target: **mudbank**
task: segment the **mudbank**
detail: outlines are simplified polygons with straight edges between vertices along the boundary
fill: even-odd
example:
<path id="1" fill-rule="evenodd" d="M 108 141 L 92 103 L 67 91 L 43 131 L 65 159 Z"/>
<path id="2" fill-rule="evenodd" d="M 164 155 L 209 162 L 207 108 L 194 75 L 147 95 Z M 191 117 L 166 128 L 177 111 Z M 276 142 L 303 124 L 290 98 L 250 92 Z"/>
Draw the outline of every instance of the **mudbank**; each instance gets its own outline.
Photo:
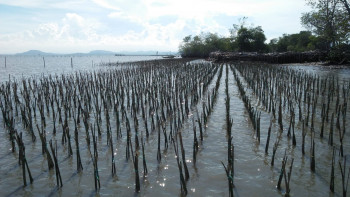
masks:
<path id="1" fill-rule="evenodd" d="M 313 62 L 317 62 L 326 61 L 327 53 L 322 51 L 309 51 L 307 52 L 294 52 L 272 53 L 267 53 L 245 52 L 213 52 L 209 54 L 210 59 L 216 62 L 233 61 L 255 61 L 272 63 L 276 63 L 280 64 L 285 63 L 298 63 Z"/>

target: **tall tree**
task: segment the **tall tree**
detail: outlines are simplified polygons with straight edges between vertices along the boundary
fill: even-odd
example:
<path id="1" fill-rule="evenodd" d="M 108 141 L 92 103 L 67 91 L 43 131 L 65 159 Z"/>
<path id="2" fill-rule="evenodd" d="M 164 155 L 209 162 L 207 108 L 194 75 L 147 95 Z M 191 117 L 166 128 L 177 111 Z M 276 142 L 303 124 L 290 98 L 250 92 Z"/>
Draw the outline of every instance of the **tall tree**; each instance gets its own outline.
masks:
<path id="1" fill-rule="evenodd" d="M 186 36 L 183 40 L 179 47 L 179 51 L 182 57 L 200 57 L 204 58 L 209 56 L 210 52 L 219 51 L 225 52 L 231 50 L 231 40 L 228 38 L 222 37 L 218 35 L 215 33 L 200 33 L 202 34 L 191 37 L 193 36 Z"/>
<path id="2" fill-rule="evenodd" d="M 263 30 L 261 26 L 253 27 L 254 26 L 247 27 L 245 22 L 247 18 L 245 17 L 241 19 L 240 20 L 240 25 L 233 24 L 233 29 L 230 30 L 234 43 L 237 48 L 238 51 L 253 52 L 266 52 L 267 50 L 267 45 L 265 44 L 266 38 L 266 37 Z"/>
<path id="3" fill-rule="evenodd" d="M 350 37 L 349 32 L 349 28 L 350 26 L 348 14 L 346 12 L 345 5 L 349 5 L 347 0 L 307 0 L 308 4 L 310 5 L 313 10 L 309 12 L 302 15 L 301 20 L 303 25 L 311 30 L 317 35 L 321 37 L 328 42 L 328 48 L 342 44 L 348 42 Z"/>

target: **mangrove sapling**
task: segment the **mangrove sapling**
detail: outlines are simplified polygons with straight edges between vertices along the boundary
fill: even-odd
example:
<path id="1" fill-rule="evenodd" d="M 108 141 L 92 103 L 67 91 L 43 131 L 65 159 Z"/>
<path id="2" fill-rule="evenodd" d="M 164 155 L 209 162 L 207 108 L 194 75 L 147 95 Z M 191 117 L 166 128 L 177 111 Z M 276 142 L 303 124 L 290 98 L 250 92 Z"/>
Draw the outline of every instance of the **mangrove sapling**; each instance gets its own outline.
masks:
<path id="1" fill-rule="evenodd" d="M 26 167 L 30 181 L 31 185 L 32 184 L 34 180 L 33 179 L 31 175 L 30 169 L 29 168 L 28 163 L 26 159 L 25 152 L 25 148 L 22 140 L 22 152 L 21 150 L 22 154 L 22 165 L 24 180 L 24 185 L 26 185 L 26 181 L 25 178 L 26 180 L 25 176 L 26 178 L 25 171 L 25 167 Z"/>
<path id="2" fill-rule="evenodd" d="M 138 161 L 139 151 L 137 150 L 135 150 L 135 153 L 133 161 L 135 174 L 135 191 L 138 192 L 140 191 L 140 181 L 139 176 Z M 135 145 L 136 147 L 136 144 Z"/>
<path id="3" fill-rule="evenodd" d="M 146 137 L 148 140 L 149 135 L 148 124 L 147 116 L 145 121 L 144 119 L 144 126 L 146 133 Z"/>
<path id="4" fill-rule="evenodd" d="M 340 160 L 338 161 L 341 172 L 342 184 L 342 189 L 343 197 L 346 197 L 347 195 L 347 190 L 350 174 L 350 169 L 349 167 L 347 178 L 346 175 L 346 155 L 343 159 L 343 165 L 342 165 Z"/>
<path id="5" fill-rule="evenodd" d="M 276 119 L 276 105 L 275 107 L 276 103 L 277 102 L 272 101 L 272 114 L 274 119 Z M 272 100 L 272 99 L 271 98 L 271 100 Z"/>
<path id="6" fill-rule="evenodd" d="M 202 144 L 203 141 L 203 129 L 201 119 L 199 115 L 198 110 L 197 111 L 197 120 L 200 133 L 200 138 Z"/>
<path id="7" fill-rule="evenodd" d="M 140 148 L 138 134 L 138 121 L 136 116 L 135 114 L 134 121 L 135 136 L 134 138 L 135 142 L 135 150 L 138 151 L 139 151 Z"/>
<path id="8" fill-rule="evenodd" d="M 33 125 L 32 120 L 31 112 L 30 107 L 28 111 L 28 115 L 29 119 L 28 117 L 29 123 L 29 130 L 31 134 L 32 140 L 32 142 L 35 142 L 36 141 L 36 137 L 34 133 Z"/>
<path id="9" fill-rule="evenodd" d="M 9 133 L 10 135 L 11 147 L 11 151 L 14 153 L 16 151 L 15 140 L 15 133 L 18 132 L 14 129 L 10 129 Z"/>
<path id="10" fill-rule="evenodd" d="M 343 143 L 344 133 L 339 129 L 338 128 L 339 134 L 339 140 L 340 142 L 339 153 L 342 158 L 344 154 L 343 151 L 344 153 L 343 148 Z"/>
<path id="11" fill-rule="evenodd" d="M 282 115 L 282 105 L 281 94 L 280 92 L 279 99 L 279 104 L 278 119 L 278 123 L 280 128 L 280 132 L 283 132 L 283 128 Z"/>
<path id="12" fill-rule="evenodd" d="M 117 139 L 121 139 L 122 137 L 121 126 L 119 125 L 121 125 L 119 117 L 119 113 L 120 112 L 116 111 L 116 123 L 117 135 Z M 148 129 L 146 125 L 148 124 L 146 123 L 145 124 L 146 131 L 148 131 Z M 146 122 L 148 121 L 144 121 Z"/>
<path id="13" fill-rule="evenodd" d="M 151 118 L 151 130 L 152 132 L 155 131 L 155 125 L 154 116 L 152 113 Z"/>
<path id="14" fill-rule="evenodd" d="M 145 150 L 144 145 L 145 147 L 145 142 L 143 141 L 143 137 L 141 136 L 142 153 L 143 161 L 143 168 L 144 174 L 143 172 L 144 177 L 147 176 L 148 172 L 146 161 L 145 153 L 144 148 Z"/>
<path id="15" fill-rule="evenodd" d="M 105 107 L 105 114 L 106 126 L 107 136 L 106 134 L 107 138 L 107 145 L 109 145 L 110 140 L 108 139 L 112 138 L 111 129 L 110 122 L 109 113 Z"/>
<path id="16" fill-rule="evenodd" d="M 340 110 L 338 110 L 336 122 L 336 130 L 337 128 L 339 132 L 341 130 L 340 126 L 341 128 L 340 123 Z M 339 107 L 340 109 L 340 106 Z"/>
<path id="17" fill-rule="evenodd" d="M 330 188 L 331 192 L 335 193 L 334 192 L 334 184 L 335 176 L 334 172 L 335 160 L 335 148 L 333 145 L 333 149 L 332 153 L 333 152 L 332 156 L 332 160 L 331 163 L 332 161 L 331 169 Z"/>
<path id="18" fill-rule="evenodd" d="M 182 169 L 182 165 L 181 161 L 179 161 L 178 149 L 178 145 L 177 138 L 173 139 L 172 139 L 174 147 L 175 155 L 177 162 L 178 167 L 180 176 L 181 193 L 181 194 L 185 196 L 187 195 L 187 189 L 186 182 L 184 178 Z"/>
<path id="19" fill-rule="evenodd" d="M 196 128 L 194 124 L 194 118 L 193 121 L 193 129 L 194 135 L 193 150 L 193 162 L 195 166 L 196 162 L 196 155 L 197 153 L 199 148 L 199 144 L 196 136 Z"/>
<path id="20" fill-rule="evenodd" d="M 233 189 L 234 185 L 232 184 L 233 182 L 233 177 L 230 176 L 230 174 L 229 170 L 221 160 L 221 162 L 222 164 L 226 173 L 227 179 L 228 179 L 229 191 L 229 196 L 232 197 L 233 197 Z"/>
<path id="21" fill-rule="evenodd" d="M 330 105 L 331 95 L 329 91 L 328 94 L 327 98 L 328 97 L 326 112 L 325 114 L 326 116 L 326 121 L 329 122 L 329 115 Z"/>
<path id="22" fill-rule="evenodd" d="M 162 128 L 164 136 L 164 149 L 167 150 L 168 148 L 168 142 L 166 128 L 165 124 L 163 122 Z"/>
<path id="23" fill-rule="evenodd" d="M 288 158 L 286 155 L 286 149 L 285 151 L 282 162 L 282 166 L 281 168 L 279 177 L 277 185 L 277 189 L 280 190 L 281 188 L 281 184 L 283 177 L 285 173 L 285 168 Z"/>
<path id="24" fill-rule="evenodd" d="M 228 137 L 228 167 L 227 165 L 229 173 L 231 178 L 233 179 L 234 174 L 234 145 L 232 143 L 232 138 L 234 137 L 230 136 L 232 137 Z M 231 179 L 232 183 L 231 184 L 233 185 L 233 180 L 232 180 Z M 232 122 L 231 120 L 231 124 L 232 126 Z"/>
<path id="25" fill-rule="evenodd" d="M 231 193 L 231 189 L 233 188 L 234 165 L 234 147 L 232 143 L 232 131 L 233 119 L 231 119 L 230 114 L 230 99 L 228 87 L 228 66 L 226 66 L 226 74 L 225 85 L 226 85 L 225 89 L 226 97 L 225 101 L 226 109 L 226 123 L 227 147 L 228 163 L 227 170 L 225 166 L 224 167 L 226 172 L 228 176 L 228 178 L 231 177 L 231 179 L 228 179 L 229 183 L 230 193 L 233 197 L 233 193 Z M 257 130 L 257 133 L 259 141 L 260 141 L 260 137 L 259 130 Z M 259 113 L 255 113 L 256 116 Z"/>
<path id="26" fill-rule="evenodd" d="M 97 136 L 96 138 L 94 131 L 92 136 L 93 138 L 94 153 L 92 157 L 91 155 L 94 169 L 94 178 L 95 190 L 99 190 L 100 188 L 100 179 L 98 169 L 98 162 L 97 145 Z"/>
<path id="27" fill-rule="evenodd" d="M 182 162 L 184 167 L 185 175 L 185 180 L 188 181 L 189 179 L 189 174 L 186 162 L 185 153 L 184 147 L 183 146 L 182 135 L 181 133 L 183 132 L 180 132 L 182 131 L 178 132 L 180 143 L 182 158 Z"/>
<path id="28" fill-rule="evenodd" d="M 230 165 L 232 166 L 230 166 L 231 170 L 231 177 L 233 178 L 235 173 L 233 172 L 235 172 L 234 169 L 234 159 L 235 155 L 234 154 L 234 145 L 232 143 L 232 138 L 234 137 L 231 137 L 231 156 L 230 163 L 231 161 Z M 232 181 L 232 186 L 233 184 L 233 179 Z"/>
<path id="29" fill-rule="evenodd" d="M 308 126 L 310 111 L 310 103 L 311 97 L 309 92 L 307 95 L 307 110 L 306 121 L 305 122 L 306 126 Z"/>
<path id="30" fill-rule="evenodd" d="M 328 143 L 330 146 L 333 146 L 333 129 L 334 117 L 334 113 L 332 113 L 331 119 L 329 136 Z"/>
<path id="31" fill-rule="evenodd" d="M 293 134 L 292 138 L 293 146 L 296 146 L 296 142 L 295 129 L 294 130 L 295 126 L 295 115 L 293 112 L 292 125 L 292 130 Z"/>
<path id="32" fill-rule="evenodd" d="M 234 168 L 234 148 L 232 144 L 232 138 L 231 131 L 233 123 L 233 121 L 230 116 L 230 99 L 228 89 L 228 68 L 226 65 L 226 78 L 225 82 L 226 86 L 225 88 L 226 96 L 225 102 L 226 106 L 226 127 L 227 133 L 226 131 L 227 139 L 227 146 L 228 150 L 227 151 L 228 159 L 228 163 L 227 168 L 221 160 L 221 162 L 225 170 L 228 181 L 229 191 L 229 197 L 233 197 L 233 190 L 234 184 L 233 186 Z M 252 118 L 251 116 L 251 119 L 254 124 L 255 123 Z M 248 107 L 248 111 L 250 112 L 250 107 Z M 242 93 L 244 93 L 245 95 L 243 88 L 242 89 Z M 237 79 L 236 79 L 239 84 L 238 80 Z"/>
<path id="33" fill-rule="evenodd" d="M 261 112 L 257 112 L 256 115 L 257 115 L 256 120 L 257 123 L 255 124 L 257 125 L 256 128 L 256 133 L 259 144 L 260 142 L 260 122 Z"/>
<path id="34" fill-rule="evenodd" d="M 290 193 L 290 182 L 292 170 L 294 159 L 293 157 L 292 159 L 289 170 L 288 175 L 286 174 L 286 170 L 284 170 L 284 175 L 286 188 L 286 192 L 285 196 L 288 197 L 289 197 Z"/>
<path id="35" fill-rule="evenodd" d="M 292 122 L 293 117 L 292 113 L 292 109 L 290 112 L 290 113 L 289 127 L 288 128 L 287 137 L 290 138 L 291 136 Z"/>
<path id="36" fill-rule="evenodd" d="M 323 138 L 324 134 L 324 127 L 326 116 L 325 114 L 322 114 L 322 121 L 321 125 L 320 138 Z M 325 106 L 325 105 L 326 104 L 322 105 Z"/>
<path id="37" fill-rule="evenodd" d="M 344 104 L 342 113 L 343 115 L 343 134 L 345 134 L 346 128 L 345 124 L 346 126 L 346 104 Z"/>
<path id="38" fill-rule="evenodd" d="M 84 169 L 83 168 L 80 155 L 78 136 L 78 132 L 77 127 L 74 132 L 75 133 L 75 137 L 74 140 L 75 138 L 76 149 L 77 165 L 77 171 L 80 172 Z"/>
<path id="39" fill-rule="evenodd" d="M 131 139 L 131 133 L 130 124 L 128 119 L 126 115 L 125 120 L 126 118 L 126 125 L 127 135 L 127 139 L 126 154 L 126 160 L 128 161 L 130 157 L 130 153 Z"/>
<path id="40" fill-rule="evenodd" d="M 302 154 L 305 155 L 305 139 L 307 132 L 306 128 L 305 127 L 305 123 L 303 119 L 302 122 Z"/>
<path id="41" fill-rule="evenodd" d="M 269 128 L 268 129 L 268 133 L 267 140 L 265 148 L 265 154 L 268 154 L 269 142 L 270 142 L 271 130 L 272 124 L 272 120 L 271 118 Z"/>
<path id="42" fill-rule="evenodd" d="M 37 123 L 36 126 L 41 140 L 42 148 L 42 154 L 45 154 L 46 150 L 45 148 L 46 146 L 46 134 L 44 130 L 44 128 L 42 125 L 42 131 L 43 129 L 42 133 L 38 125 Z"/>
<path id="43" fill-rule="evenodd" d="M 49 170 L 53 168 L 54 167 L 54 163 L 50 154 L 47 147 L 46 138 L 46 133 L 43 127 L 42 126 L 42 131 L 41 133 L 38 125 L 38 124 L 36 124 L 40 137 L 42 144 L 42 153 L 45 154 L 46 154 L 46 158 L 48 163 L 48 168 Z"/>
<path id="44" fill-rule="evenodd" d="M 51 150 L 54 160 L 55 169 L 56 175 L 56 179 L 57 185 L 58 187 L 62 187 L 63 186 L 62 182 L 62 178 L 60 172 L 60 170 L 58 164 L 58 160 L 57 156 L 58 158 L 57 151 L 57 144 L 55 141 L 55 149 L 52 144 L 52 140 L 49 141 Z"/>
<path id="45" fill-rule="evenodd" d="M 19 149 L 19 164 L 22 165 L 23 178 L 24 186 L 28 185 L 27 184 L 26 179 L 26 168 L 28 173 L 31 185 L 33 183 L 33 179 L 31 175 L 31 174 L 25 154 L 25 147 L 23 142 L 22 133 L 22 132 L 18 135 L 17 131 L 16 134 L 16 139 Z"/>
<path id="46" fill-rule="evenodd" d="M 161 156 L 160 143 L 161 143 L 160 136 L 160 129 L 158 129 L 158 141 L 157 156 L 157 160 L 159 164 L 161 161 Z"/>
<path id="47" fill-rule="evenodd" d="M 95 122 L 97 126 L 98 136 L 101 137 L 102 133 L 102 131 L 100 123 L 102 121 L 98 120 L 101 118 L 98 118 L 102 115 L 98 115 L 95 117 L 96 121 Z M 101 113 L 100 112 L 100 111 L 96 113 L 97 114 Z"/>
<path id="48" fill-rule="evenodd" d="M 57 117 L 55 112 L 52 110 L 53 112 L 52 111 L 53 115 L 53 119 L 52 117 L 53 123 L 53 132 L 52 130 L 53 135 L 56 135 L 56 121 Z"/>
<path id="49" fill-rule="evenodd" d="M 313 131 L 311 131 L 311 140 L 310 155 L 310 168 L 312 172 L 315 172 L 315 144 L 314 140 L 315 132 Z"/>

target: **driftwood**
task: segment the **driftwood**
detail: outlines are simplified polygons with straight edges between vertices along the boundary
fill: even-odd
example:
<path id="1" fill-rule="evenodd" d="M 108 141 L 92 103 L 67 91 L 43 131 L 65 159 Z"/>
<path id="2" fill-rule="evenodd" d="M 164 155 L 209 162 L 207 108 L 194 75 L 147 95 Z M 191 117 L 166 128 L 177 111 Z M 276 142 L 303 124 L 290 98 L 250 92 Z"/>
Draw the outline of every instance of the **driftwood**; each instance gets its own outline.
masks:
<path id="1" fill-rule="evenodd" d="M 231 61 L 256 61 L 281 64 L 282 63 L 295 63 L 316 62 L 325 61 L 327 56 L 327 53 L 322 51 L 310 51 L 306 52 L 294 52 L 272 53 L 268 53 L 246 52 L 214 52 L 210 53 L 209 58 L 214 61 L 216 62 Z"/>

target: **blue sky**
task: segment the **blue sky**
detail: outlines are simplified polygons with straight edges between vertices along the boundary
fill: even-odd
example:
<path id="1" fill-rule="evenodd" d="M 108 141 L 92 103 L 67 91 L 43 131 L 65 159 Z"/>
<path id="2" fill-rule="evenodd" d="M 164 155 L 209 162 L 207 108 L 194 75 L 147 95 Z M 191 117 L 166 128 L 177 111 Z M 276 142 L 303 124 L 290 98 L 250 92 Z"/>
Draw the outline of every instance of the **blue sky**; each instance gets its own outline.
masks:
<path id="1" fill-rule="evenodd" d="M 301 13 L 308 11 L 305 0 L 0 0 L 0 54 L 18 53 L 33 49 L 41 50 L 47 52 L 67 53 L 76 52 L 88 52 L 92 50 L 131 51 L 153 50 L 158 51 L 177 51 L 180 43 L 185 36 L 199 34 L 203 32 L 210 32 L 225 36 L 229 36 L 229 30 L 233 24 L 239 24 L 238 20 L 244 16 L 248 17 L 247 24 L 261 25 L 268 39 L 279 37 L 284 33 L 296 33 L 303 29 L 300 23 Z"/>

